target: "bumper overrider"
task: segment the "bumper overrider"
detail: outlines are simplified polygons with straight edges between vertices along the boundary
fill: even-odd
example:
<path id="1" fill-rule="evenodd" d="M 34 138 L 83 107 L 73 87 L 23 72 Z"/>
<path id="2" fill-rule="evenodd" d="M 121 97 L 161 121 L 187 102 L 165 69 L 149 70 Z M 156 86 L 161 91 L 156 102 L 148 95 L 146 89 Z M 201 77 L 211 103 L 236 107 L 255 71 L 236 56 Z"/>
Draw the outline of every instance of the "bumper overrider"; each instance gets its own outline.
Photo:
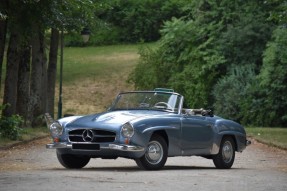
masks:
<path id="1" fill-rule="evenodd" d="M 251 145 L 251 141 L 250 140 L 246 140 L 245 146 L 246 145 L 247 146 Z"/>

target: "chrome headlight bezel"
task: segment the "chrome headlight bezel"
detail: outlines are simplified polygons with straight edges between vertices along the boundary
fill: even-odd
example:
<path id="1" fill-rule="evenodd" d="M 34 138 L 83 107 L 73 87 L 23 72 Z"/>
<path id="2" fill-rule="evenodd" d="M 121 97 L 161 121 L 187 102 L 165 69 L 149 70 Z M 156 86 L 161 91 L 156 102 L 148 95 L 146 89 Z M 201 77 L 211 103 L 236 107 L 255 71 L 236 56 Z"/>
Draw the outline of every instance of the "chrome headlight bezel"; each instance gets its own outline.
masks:
<path id="1" fill-rule="evenodd" d="M 49 128 L 51 133 L 53 137 L 57 137 L 61 136 L 63 132 L 63 128 L 61 124 L 57 121 L 56 121 L 52 123 Z"/>
<path id="2" fill-rule="evenodd" d="M 128 122 L 129 123 L 125 123 L 121 128 L 121 135 L 125 138 L 131 138 L 134 134 L 134 127 Z"/>

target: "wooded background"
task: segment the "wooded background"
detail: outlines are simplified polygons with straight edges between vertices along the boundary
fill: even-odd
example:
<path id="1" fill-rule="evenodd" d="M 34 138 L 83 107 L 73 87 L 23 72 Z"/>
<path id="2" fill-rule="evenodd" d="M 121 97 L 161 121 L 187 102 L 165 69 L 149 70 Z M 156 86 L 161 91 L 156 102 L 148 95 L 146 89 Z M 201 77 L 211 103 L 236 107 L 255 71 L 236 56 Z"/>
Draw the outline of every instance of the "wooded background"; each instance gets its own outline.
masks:
<path id="1" fill-rule="evenodd" d="M 158 41 L 159 45 L 157 49 L 142 49 L 140 62 L 130 77 L 129 81 L 135 84 L 135 89 L 148 90 L 158 87 L 167 87 L 185 95 L 186 107 L 193 108 L 213 108 L 217 115 L 230 118 L 247 125 L 266 126 L 287 126 L 287 50 L 287 4 L 285 0 L 267 0 L 263 1 L 247 0 L 136 0 L 35 0 L 0 0 L 0 79 L 5 78 L 2 117 L 8 117 L 17 114 L 23 117 L 26 125 L 38 126 L 42 124 L 42 117 L 44 112 L 54 113 L 55 84 L 56 80 L 60 31 L 64 31 L 65 37 L 65 46 L 83 46 L 80 35 L 81 30 L 87 26 L 91 32 L 91 38 L 87 45 L 94 46 L 105 44 L 138 43 Z M 5 63 L 5 76 L 2 77 L 2 67 Z"/>

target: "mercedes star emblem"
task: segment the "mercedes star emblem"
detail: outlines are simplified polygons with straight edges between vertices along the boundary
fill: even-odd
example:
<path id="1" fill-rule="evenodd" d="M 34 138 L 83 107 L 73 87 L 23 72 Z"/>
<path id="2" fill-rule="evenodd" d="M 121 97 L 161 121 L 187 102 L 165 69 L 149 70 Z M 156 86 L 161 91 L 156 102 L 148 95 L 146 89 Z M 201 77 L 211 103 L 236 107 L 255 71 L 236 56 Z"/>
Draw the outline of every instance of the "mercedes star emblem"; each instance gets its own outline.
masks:
<path id="1" fill-rule="evenodd" d="M 83 140 L 86 142 L 92 142 L 94 138 L 94 134 L 92 130 L 84 130 L 82 136 Z"/>

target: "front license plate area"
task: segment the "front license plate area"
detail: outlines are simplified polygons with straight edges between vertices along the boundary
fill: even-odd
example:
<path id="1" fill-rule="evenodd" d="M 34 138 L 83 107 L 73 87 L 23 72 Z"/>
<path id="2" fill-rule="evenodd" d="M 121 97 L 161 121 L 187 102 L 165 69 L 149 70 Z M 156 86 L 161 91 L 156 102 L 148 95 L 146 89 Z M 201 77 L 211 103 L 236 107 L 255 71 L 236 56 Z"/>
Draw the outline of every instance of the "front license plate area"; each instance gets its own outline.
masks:
<path id="1" fill-rule="evenodd" d="M 92 144 L 72 144 L 72 149 L 77 150 L 100 150 L 100 146 L 99 144 L 95 144 L 91 143 Z"/>

